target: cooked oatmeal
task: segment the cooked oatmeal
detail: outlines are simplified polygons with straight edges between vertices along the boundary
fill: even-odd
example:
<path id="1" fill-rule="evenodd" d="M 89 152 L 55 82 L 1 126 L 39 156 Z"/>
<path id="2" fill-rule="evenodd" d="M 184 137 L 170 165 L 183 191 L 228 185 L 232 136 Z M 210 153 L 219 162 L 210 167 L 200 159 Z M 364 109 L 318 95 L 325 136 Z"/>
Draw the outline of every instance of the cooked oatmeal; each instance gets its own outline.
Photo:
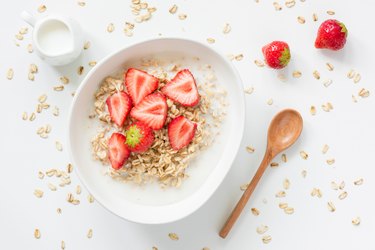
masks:
<path id="1" fill-rule="evenodd" d="M 212 144 L 219 133 L 220 127 L 226 115 L 226 91 L 216 84 L 216 78 L 213 70 L 210 65 L 203 65 L 197 70 L 202 77 L 196 77 L 196 81 L 199 92 L 201 98 L 199 104 L 194 107 L 185 107 L 178 104 L 167 98 L 168 113 L 165 125 L 162 129 L 154 131 L 155 139 L 152 145 L 146 152 L 139 154 L 132 154 L 128 160 L 122 168 L 118 170 L 111 168 L 109 163 L 107 150 L 108 148 L 108 140 L 112 132 L 123 132 L 127 125 L 135 120 L 131 117 L 127 118 L 124 126 L 120 128 L 116 127 L 112 122 L 105 102 L 107 97 L 118 91 L 122 91 L 126 89 L 123 83 L 123 72 L 116 76 L 109 76 L 104 80 L 95 94 L 94 111 L 89 116 L 90 119 L 97 119 L 101 122 L 101 127 L 98 132 L 91 141 L 94 159 L 100 161 L 105 167 L 105 173 L 117 181 L 132 182 L 138 184 L 145 184 L 157 180 L 162 187 L 166 187 L 170 186 L 179 187 L 188 176 L 185 172 L 193 158 L 200 152 Z M 167 129 L 167 124 L 174 118 L 181 115 L 198 124 L 197 129 L 193 140 L 188 146 L 177 151 L 172 149 L 169 143 Z M 176 72 L 183 68 L 180 64 L 168 63 L 152 60 L 146 60 L 141 62 L 141 66 L 139 68 L 159 78 L 159 90 L 171 79 Z M 195 61 L 199 61 L 197 57 Z"/>

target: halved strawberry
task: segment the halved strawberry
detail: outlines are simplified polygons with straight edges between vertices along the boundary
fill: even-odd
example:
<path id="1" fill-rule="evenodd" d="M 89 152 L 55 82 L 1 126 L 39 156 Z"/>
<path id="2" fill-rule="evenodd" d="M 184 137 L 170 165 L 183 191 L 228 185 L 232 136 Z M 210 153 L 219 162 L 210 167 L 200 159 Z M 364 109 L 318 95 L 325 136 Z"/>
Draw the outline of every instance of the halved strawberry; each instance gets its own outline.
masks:
<path id="1" fill-rule="evenodd" d="M 138 121 L 128 126 L 125 132 L 126 138 L 126 142 L 125 142 L 128 148 L 133 152 L 137 153 L 141 153 L 147 150 L 152 144 L 154 140 L 154 135 L 152 129 L 148 126 L 142 122 Z"/>
<path id="2" fill-rule="evenodd" d="M 125 76 L 125 84 L 128 92 L 132 100 L 134 105 L 136 105 L 142 101 L 142 99 L 157 89 L 158 87 L 159 80 L 155 77 L 143 71 L 133 68 L 129 68 Z"/>
<path id="3" fill-rule="evenodd" d="M 112 95 L 107 98 L 106 103 L 108 107 L 109 113 L 112 121 L 120 127 L 124 124 L 126 118 L 132 106 L 131 101 L 129 97 L 126 93 L 121 91 L 116 93 Z"/>
<path id="4" fill-rule="evenodd" d="M 112 168 L 116 170 L 120 169 L 124 164 L 127 159 L 129 158 L 130 152 L 130 151 L 125 144 L 126 140 L 126 138 L 123 134 L 117 133 L 113 133 L 109 140 L 108 145 L 108 157 L 110 161 Z"/>
<path id="5" fill-rule="evenodd" d="M 179 103 L 185 106 L 193 107 L 199 103 L 200 98 L 194 77 L 188 69 L 183 69 L 177 73 L 175 77 L 163 87 L 161 91 L 168 97 L 174 101 Z"/>
<path id="6" fill-rule="evenodd" d="M 168 135 L 171 146 L 174 150 L 178 150 L 188 145 L 192 140 L 195 134 L 197 128 L 197 124 L 191 121 L 183 116 L 178 116 L 171 121 L 168 126 Z"/>
<path id="7" fill-rule="evenodd" d="M 131 110 L 130 115 L 134 118 L 138 120 L 143 122 L 150 127 L 155 130 L 161 129 L 164 125 L 167 115 L 167 105 L 165 96 L 160 93 L 155 93 L 149 95 L 143 99 L 140 103 Z"/>

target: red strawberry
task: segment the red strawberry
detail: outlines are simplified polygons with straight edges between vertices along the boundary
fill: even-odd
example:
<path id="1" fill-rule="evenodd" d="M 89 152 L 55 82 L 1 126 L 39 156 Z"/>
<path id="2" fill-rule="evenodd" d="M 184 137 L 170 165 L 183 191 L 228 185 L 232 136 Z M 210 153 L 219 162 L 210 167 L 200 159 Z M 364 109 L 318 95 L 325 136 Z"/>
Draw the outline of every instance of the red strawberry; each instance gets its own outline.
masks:
<path id="1" fill-rule="evenodd" d="M 113 133 L 109 140 L 108 145 L 108 157 L 110 161 L 112 168 L 116 170 L 120 169 L 124 164 L 127 159 L 129 158 L 130 152 L 130 151 L 125 144 L 126 139 L 124 135 L 119 133 Z"/>
<path id="2" fill-rule="evenodd" d="M 189 107 L 197 105 L 199 102 L 200 98 L 194 77 L 188 69 L 185 69 L 178 72 L 174 78 L 163 87 L 161 91 L 168 97 L 174 101 L 179 103 L 185 106 L 189 106 Z"/>
<path id="3" fill-rule="evenodd" d="M 126 138 L 126 142 L 125 142 L 127 146 L 132 152 L 141 153 L 145 151 L 150 147 L 154 140 L 154 136 L 153 132 L 151 128 L 145 124 L 139 121 L 128 126 L 125 132 Z"/>
<path id="4" fill-rule="evenodd" d="M 161 129 L 164 125 L 166 119 L 167 113 L 167 105 L 165 96 L 160 93 L 155 93 L 149 95 L 142 100 L 139 104 L 132 109 L 130 115 L 134 118 L 144 123 L 153 129 L 157 130 Z"/>
<path id="5" fill-rule="evenodd" d="M 318 48 L 323 48 L 333 50 L 339 50 L 343 48 L 346 42 L 346 37 L 347 39 L 348 32 L 345 25 L 337 20 L 331 19 L 325 21 L 320 25 L 315 43 L 315 47 Z"/>
<path id="6" fill-rule="evenodd" d="M 128 92 L 132 100 L 134 105 L 136 105 L 142 101 L 142 99 L 154 91 L 158 88 L 158 84 L 159 82 L 157 78 L 143 71 L 137 69 L 131 68 L 129 68 L 125 76 L 125 84 Z"/>
<path id="7" fill-rule="evenodd" d="M 274 41 L 269 44 L 265 45 L 262 49 L 263 54 L 265 59 L 265 61 L 269 67 L 276 69 L 280 69 L 286 67 L 290 60 L 291 56 L 289 47 L 287 43 L 282 41 Z"/>
<path id="8" fill-rule="evenodd" d="M 132 106 L 131 101 L 128 95 L 124 92 L 118 92 L 107 98 L 106 103 L 108 107 L 109 113 L 112 121 L 120 127 L 124 124 L 126 118 Z"/>
<path id="9" fill-rule="evenodd" d="M 168 126 L 168 135 L 171 146 L 174 150 L 178 150 L 188 145 L 192 140 L 195 134 L 197 128 L 197 124 L 192 122 L 188 119 L 183 116 L 178 116 L 171 121 Z"/>

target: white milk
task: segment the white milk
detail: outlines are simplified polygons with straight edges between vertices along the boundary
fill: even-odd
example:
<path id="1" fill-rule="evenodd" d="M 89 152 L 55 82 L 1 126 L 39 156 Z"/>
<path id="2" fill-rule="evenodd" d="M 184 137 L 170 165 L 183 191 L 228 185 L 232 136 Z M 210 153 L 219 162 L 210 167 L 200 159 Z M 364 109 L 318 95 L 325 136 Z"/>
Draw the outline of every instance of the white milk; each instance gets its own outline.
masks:
<path id="1" fill-rule="evenodd" d="M 69 29 L 65 24 L 58 20 L 50 20 L 44 23 L 40 28 L 38 34 L 38 41 L 39 45 L 43 52 L 52 56 L 58 55 L 69 52 L 73 49 L 73 38 L 71 33 Z"/>

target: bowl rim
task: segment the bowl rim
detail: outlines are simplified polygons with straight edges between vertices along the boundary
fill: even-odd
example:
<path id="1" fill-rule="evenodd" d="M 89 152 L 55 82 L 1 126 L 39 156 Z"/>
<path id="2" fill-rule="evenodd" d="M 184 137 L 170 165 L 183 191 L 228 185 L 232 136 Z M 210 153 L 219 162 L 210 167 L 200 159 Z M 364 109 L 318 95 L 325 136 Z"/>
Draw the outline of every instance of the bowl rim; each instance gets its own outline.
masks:
<path id="1" fill-rule="evenodd" d="M 206 195 L 198 201 L 201 201 L 187 212 L 161 221 L 154 221 L 138 220 L 122 216 L 114 211 L 104 202 L 102 200 L 100 196 L 96 195 L 94 189 L 89 186 L 79 168 L 80 169 L 76 163 L 72 147 L 73 140 L 72 139 L 73 115 L 77 100 L 79 97 L 82 90 L 96 70 L 97 69 L 106 63 L 117 54 L 122 52 L 122 51 L 131 49 L 142 44 L 158 41 L 169 40 L 173 40 L 192 43 L 203 47 L 222 59 L 222 60 L 231 71 L 235 77 L 235 81 L 239 88 L 243 90 L 243 83 L 237 70 L 231 62 L 226 58 L 216 49 L 212 48 L 201 42 L 189 38 L 179 37 L 163 37 L 159 38 L 154 38 L 146 39 L 129 44 L 109 54 L 100 60 L 90 71 L 84 78 L 76 90 L 69 110 L 68 119 L 68 150 L 70 159 L 74 166 L 74 171 L 80 181 L 100 205 L 113 214 L 121 218 L 135 223 L 152 225 L 150 224 L 165 224 L 174 222 L 182 219 L 194 213 L 208 201 L 217 190 L 229 172 L 237 155 L 243 138 L 245 121 L 245 96 L 243 91 L 240 91 L 239 109 L 238 111 L 240 115 L 236 117 L 237 119 L 237 125 L 236 130 L 238 135 L 235 141 L 236 142 L 233 148 L 231 156 L 228 161 L 228 166 L 220 172 L 220 177 L 208 191 Z M 184 199 L 186 199 L 198 192 L 199 192 L 199 188 L 197 191 Z M 183 201 L 183 200 L 176 202 L 178 203 Z"/>

